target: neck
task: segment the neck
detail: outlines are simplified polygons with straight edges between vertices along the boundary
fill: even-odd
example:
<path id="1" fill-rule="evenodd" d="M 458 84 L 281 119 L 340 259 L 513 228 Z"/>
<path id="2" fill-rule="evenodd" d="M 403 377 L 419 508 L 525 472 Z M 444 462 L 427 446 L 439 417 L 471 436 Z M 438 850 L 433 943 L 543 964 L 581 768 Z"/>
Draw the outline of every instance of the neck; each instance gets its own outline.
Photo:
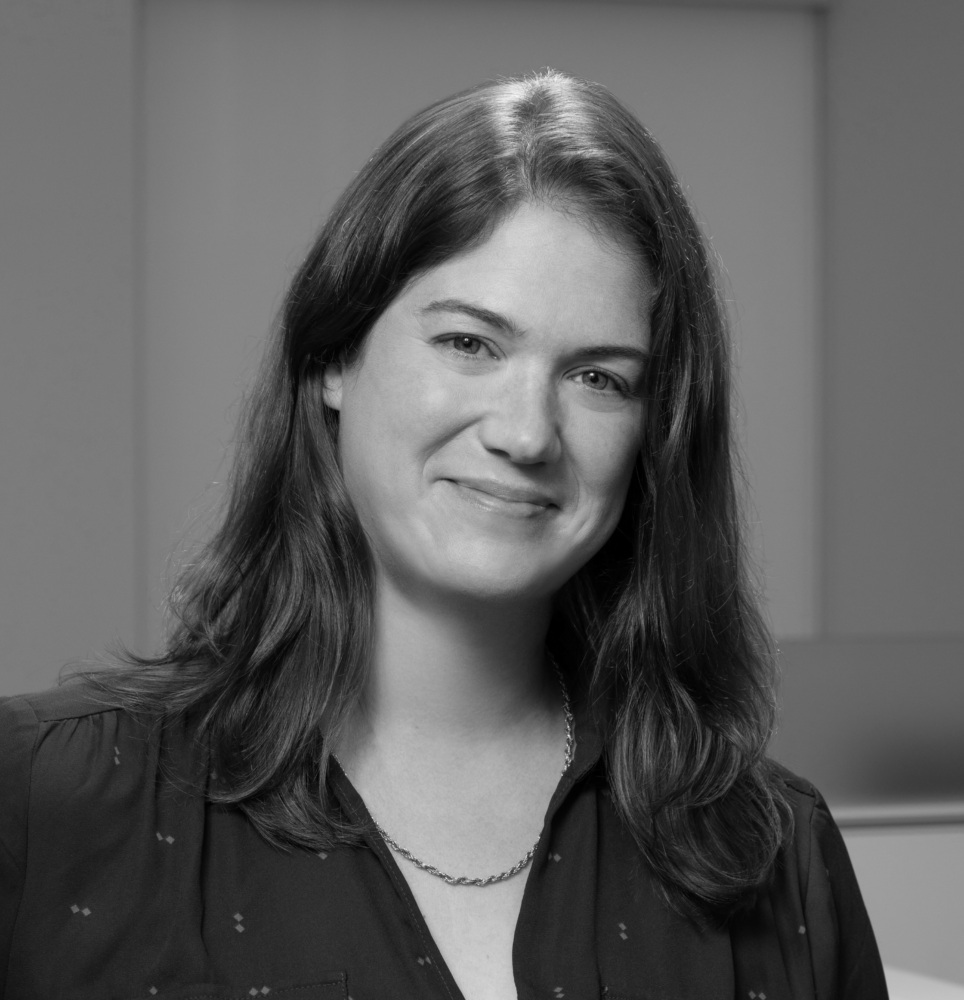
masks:
<path id="1" fill-rule="evenodd" d="M 435 743 L 483 741 L 531 722 L 533 715 L 558 711 L 558 684 L 545 662 L 544 644 L 551 609 L 549 601 L 524 605 L 438 599 L 420 600 L 384 584 L 376 592 L 374 648 L 371 669 L 361 708 L 367 728 L 394 739 L 430 740 Z"/>

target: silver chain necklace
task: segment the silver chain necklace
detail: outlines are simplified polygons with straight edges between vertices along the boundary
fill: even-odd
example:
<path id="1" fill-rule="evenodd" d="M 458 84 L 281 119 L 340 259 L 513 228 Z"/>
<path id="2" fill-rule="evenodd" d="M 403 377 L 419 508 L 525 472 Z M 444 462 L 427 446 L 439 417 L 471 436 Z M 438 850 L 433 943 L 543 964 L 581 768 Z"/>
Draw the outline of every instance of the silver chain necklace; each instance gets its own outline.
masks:
<path id="1" fill-rule="evenodd" d="M 483 877 L 458 876 L 452 875 L 421 859 L 413 853 L 396 842 L 373 818 L 373 822 L 378 833 L 390 849 L 420 869 L 452 885 L 483 886 L 507 880 L 525 869 L 533 858 L 541 839 L 541 835 L 523 857 L 510 868 L 499 873 Z M 557 665 L 556 670 L 562 693 L 566 725 L 566 740 L 564 765 L 561 773 L 565 774 L 572 763 L 574 752 L 573 718 L 568 694 L 563 677 Z"/>

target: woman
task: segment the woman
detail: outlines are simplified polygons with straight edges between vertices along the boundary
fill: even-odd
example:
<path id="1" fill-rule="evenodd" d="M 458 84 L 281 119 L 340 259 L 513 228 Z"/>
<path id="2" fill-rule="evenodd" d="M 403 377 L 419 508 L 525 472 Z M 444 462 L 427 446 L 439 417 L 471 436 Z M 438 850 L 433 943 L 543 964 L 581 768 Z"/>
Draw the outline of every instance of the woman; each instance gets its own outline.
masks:
<path id="1" fill-rule="evenodd" d="M 407 121 L 373 156 L 336 205 L 290 288 L 266 366 L 249 404 L 224 523 L 175 589 L 175 627 L 162 654 L 5 707 L 0 868 L 7 997 L 263 996 L 385 998 L 885 997 L 877 948 L 838 832 L 817 792 L 764 757 L 773 719 L 771 647 L 745 578 L 730 453 L 726 322 L 705 247 L 679 186 L 652 138 L 605 89 L 552 72 L 483 86 L 440 102 Z"/>

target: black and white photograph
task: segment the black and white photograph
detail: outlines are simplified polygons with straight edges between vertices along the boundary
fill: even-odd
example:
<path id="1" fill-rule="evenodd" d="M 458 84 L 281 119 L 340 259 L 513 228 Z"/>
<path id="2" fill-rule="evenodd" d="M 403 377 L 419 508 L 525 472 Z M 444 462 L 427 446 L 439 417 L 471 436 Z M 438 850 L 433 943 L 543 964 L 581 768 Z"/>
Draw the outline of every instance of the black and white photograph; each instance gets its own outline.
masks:
<path id="1" fill-rule="evenodd" d="M 0 0 L 0 999 L 26 1000 L 964 1000 L 964 197 L 964 5 L 957 0 Z"/>

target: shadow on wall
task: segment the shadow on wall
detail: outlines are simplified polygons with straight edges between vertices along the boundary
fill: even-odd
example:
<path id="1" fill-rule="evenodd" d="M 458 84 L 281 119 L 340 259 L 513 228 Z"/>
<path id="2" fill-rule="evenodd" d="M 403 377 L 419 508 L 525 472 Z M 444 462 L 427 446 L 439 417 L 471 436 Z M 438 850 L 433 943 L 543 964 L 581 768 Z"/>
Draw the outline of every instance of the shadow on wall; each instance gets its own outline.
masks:
<path id="1" fill-rule="evenodd" d="M 964 639 L 938 638 L 782 642 L 780 652 L 782 716 L 770 753 L 779 761 L 812 781 L 834 807 L 930 802 L 964 803 Z"/>

